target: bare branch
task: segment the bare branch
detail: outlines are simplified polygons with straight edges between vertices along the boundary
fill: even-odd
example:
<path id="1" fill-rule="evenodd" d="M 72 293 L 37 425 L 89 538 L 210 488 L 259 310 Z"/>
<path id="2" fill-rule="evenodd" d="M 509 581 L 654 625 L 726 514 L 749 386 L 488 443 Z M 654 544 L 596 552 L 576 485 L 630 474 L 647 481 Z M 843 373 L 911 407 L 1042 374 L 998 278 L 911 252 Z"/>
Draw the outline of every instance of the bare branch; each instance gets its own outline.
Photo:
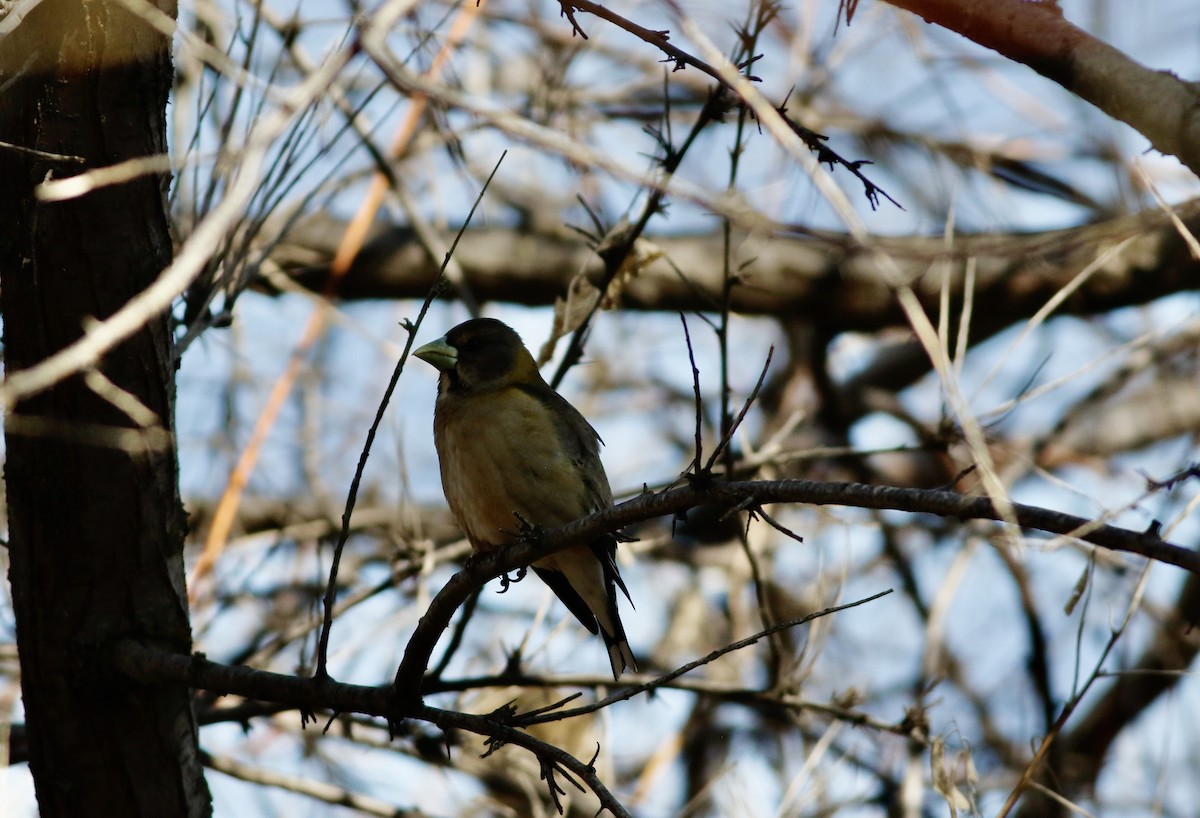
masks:
<path id="1" fill-rule="evenodd" d="M 886 0 L 893 5 L 911 12 L 1027 66 L 1143 134 L 1158 151 L 1178 157 L 1194 173 L 1200 176 L 1200 85 L 1182 80 L 1172 72 L 1152 70 L 1065 20 L 1057 2 L 1027 2 L 1023 0 Z"/>
<path id="2" fill-rule="evenodd" d="M 1080 286 L 1060 308 L 1060 314 L 1092 314 L 1193 289 L 1195 262 L 1169 217 L 1154 209 L 1077 228 L 1016 235 L 958 235 L 949 243 L 940 237 L 875 238 L 874 246 L 890 256 L 930 314 L 936 312 L 942 281 L 926 274 L 932 262 L 948 264 L 946 285 L 952 302 L 959 303 L 970 280 L 975 303 L 987 303 L 988 310 L 976 310 L 971 331 L 972 343 L 1033 314 L 1109 247 L 1133 235 L 1134 241 Z M 753 263 L 729 293 L 729 309 L 737 313 L 803 319 L 840 331 L 869 331 L 906 324 L 892 294 L 892 283 L 872 257 L 844 234 L 821 234 L 799 238 L 777 225 L 775 236 L 747 235 L 737 242 L 733 264 Z M 501 229 L 472 230 L 456 256 L 478 300 L 552 306 L 565 288 L 571 270 L 602 278 L 603 262 L 578 241 Z M 627 310 L 707 312 L 723 302 L 723 237 L 718 233 L 652 237 L 664 257 L 649 264 L 621 291 L 620 306 Z M 410 229 L 377 229 L 337 292 L 340 298 L 421 298 L 434 266 Z M 343 225 L 322 214 L 303 220 L 276 252 L 275 260 L 307 287 L 319 287 Z M 1193 232 L 1200 232 L 1200 199 L 1180 205 L 1176 210 Z M 536 240 L 537 253 L 528 252 L 530 240 Z"/>

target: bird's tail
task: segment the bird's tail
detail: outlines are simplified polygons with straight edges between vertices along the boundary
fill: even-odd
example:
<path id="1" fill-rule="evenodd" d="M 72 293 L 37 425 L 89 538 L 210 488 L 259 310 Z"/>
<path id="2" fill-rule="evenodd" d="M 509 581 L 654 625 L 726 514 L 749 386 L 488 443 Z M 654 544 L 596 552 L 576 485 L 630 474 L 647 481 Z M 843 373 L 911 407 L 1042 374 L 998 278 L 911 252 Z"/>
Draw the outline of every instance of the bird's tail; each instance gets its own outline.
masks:
<path id="1" fill-rule="evenodd" d="M 597 611 L 597 621 L 608 652 L 614 680 L 619 679 L 620 673 L 627 668 L 636 671 L 637 665 L 627 640 L 624 628 L 618 611 L 616 590 L 618 586 L 632 606 L 632 601 L 615 562 L 615 543 L 603 549 L 593 548 L 598 557 L 604 574 L 606 597 L 603 616 Z"/>
<path id="2" fill-rule="evenodd" d="M 618 679 L 621 672 L 627 668 L 637 669 L 617 607 L 617 588 L 621 589 L 628 600 L 629 595 L 614 560 L 615 544 L 600 543 L 593 547 L 577 546 L 543 559 L 531 567 L 590 632 L 601 634 L 607 648 L 614 679 Z"/>
<path id="3" fill-rule="evenodd" d="M 600 633 L 605 643 L 608 653 L 614 680 L 618 680 L 621 672 L 628 669 L 636 672 L 638 668 L 625 634 L 623 625 L 616 610 L 615 593 L 612 598 L 612 608 L 607 618 L 611 627 L 606 627 L 606 622 L 600 621 Z"/>

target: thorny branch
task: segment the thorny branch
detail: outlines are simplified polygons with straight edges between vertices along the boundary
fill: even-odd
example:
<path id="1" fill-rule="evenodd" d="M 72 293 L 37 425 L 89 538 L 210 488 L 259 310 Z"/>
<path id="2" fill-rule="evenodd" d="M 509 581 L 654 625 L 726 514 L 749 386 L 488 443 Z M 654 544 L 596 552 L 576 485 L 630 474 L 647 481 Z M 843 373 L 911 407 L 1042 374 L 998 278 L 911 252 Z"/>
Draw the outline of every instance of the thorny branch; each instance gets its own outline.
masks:
<path id="1" fill-rule="evenodd" d="M 657 31 L 646 28 L 590 0 L 559 0 L 575 31 L 586 37 L 573 14 L 573 10 L 587 12 L 611 23 L 663 51 L 676 70 L 691 66 L 707 74 L 745 104 L 742 94 L 727 80 L 717 68 L 671 43 L 669 31 Z M 871 163 L 865 160 L 848 160 L 826 145 L 827 137 L 803 126 L 786 116 L 786 101 L 775 108 L 791 129 L 818 158 L 819 162 L 831 166 L 840 165 L 852 173 L 863 183 L 866 196 L 873 209 L 877 206 L 880 194 L 897 207 L 901 207 L 892 197 L 868 179 L 861 171 L 862 166 Z M 759 21 L 760 26 L 765 26 L 778 11 L 779 4 L 765 1 L 762 5 L 765 10 Z M 736 64 L 739 69 L 746 68 L 758 58 L 750 54 Z M 746 75 L 751 82 L 760 82 L 758 77 Z"/>

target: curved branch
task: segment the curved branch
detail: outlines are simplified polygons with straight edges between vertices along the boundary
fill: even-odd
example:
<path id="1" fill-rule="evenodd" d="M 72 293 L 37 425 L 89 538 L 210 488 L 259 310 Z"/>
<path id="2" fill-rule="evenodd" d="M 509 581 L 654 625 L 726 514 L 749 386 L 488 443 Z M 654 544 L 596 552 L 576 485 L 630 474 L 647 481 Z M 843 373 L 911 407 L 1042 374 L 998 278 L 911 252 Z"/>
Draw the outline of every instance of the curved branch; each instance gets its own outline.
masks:
<path id="1" fill-rule="evenodd" d="M 953 31 L 1012 60 L 1022 63 L 1114 118 L 1126 123 L 1146 137 L 1157 151 L 1175 156 L 1196 174 L 1200 176 L 1200 84 L 1183 80 L 1171 72 L 1152 70 L 1065 20 L 1057 2 L 1029 2 L 1025 0 L 886 0 L 893 5 Z"/>

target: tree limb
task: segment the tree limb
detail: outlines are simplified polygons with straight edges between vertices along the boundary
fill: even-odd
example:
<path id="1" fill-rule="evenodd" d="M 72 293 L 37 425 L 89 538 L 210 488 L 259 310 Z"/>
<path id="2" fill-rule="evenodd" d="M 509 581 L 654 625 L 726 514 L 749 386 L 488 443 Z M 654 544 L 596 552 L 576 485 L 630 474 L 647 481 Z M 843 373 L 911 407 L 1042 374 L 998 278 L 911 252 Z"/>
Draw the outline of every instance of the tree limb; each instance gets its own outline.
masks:
<path id="1" fill-rule="evenodd" d="M 950 518 L 1000 520 L 1001 516 L 988 497 L 957 494 L 953 492 L 846 483 L 799 480 L 759 481 L 723 481 L 714 479 L 702 485 L 689 485 L 655 494 L 644 494 L 569 524 L 545 530 L 536 542 L 519 541 L 507 547 L 473 557 L 466 566 L 446 583 L 419 621 L 396 674 L 395 689 L 400 702 L 417 702 L 422 694 L 422 679 L 436 644 L 458 608 L 474 590 L 491 579 L 526 566 L 573 543 L 584 542 L 647 519 L 677 513 L 704 503 L 733 508 L 749 501 L 753 505 L 782 502 L 833 505 L 927 513 Z M 1108 549 L 1133 553 L 1200 573 L 1200 552 L 1162 541 L 1152 528 L 1146 532 L 1137 532 L 1038 507 L 1012 503 L 1010 511 L 1022 527 L 1081 539 Z"/>
<path id="2" fill-rule="evenodd" d="M 987 335 L 1033 314 L 1078 273 L 1112 245 L 1133 236 L 1133 240 L 1063 304 L 1060 313 L 1087 315 L 1139 304 L 1195 287 L 1197 263 L 1166 213 L 1150 210 L 1075 228 L 1026 234 L 956 236 L 950 244 L 940 237 L 878 238 L 875 248 L 890 256 L 928 311 L 937 311 L 945 274 L 953 304 L 962 302 L 967 259 L 976 260 L 975 301 L 989 306 L 975 315 L 971 337 Z M 837 331 L 871 331 L 908 324 L 893 294 L 893 281 L 876 267 L 874 252 L 857 248 L 849 237 L 839 234 L 762 236 L 742 234 L 736 241 L 730 262 L 743 271 L 730 293 L 730 309 L 740 314 L 797 317 Z M 579 241 L 506 229 L 468 230 L 456 254 L 477 299 L 542 306 L 553 305 L 579 270 L 595 281 L 603 280 L 603 262 Z M 628 311 L 716 311 L 724 294 L 722 235 L 715 233 L 648 238 L 665 256 L 646 265 L 620 292 L 620 306 Z M 342 299 L 423 298 L 435 269 L 418 239 L 407 228 L 378 226 L 336 293 Z M 271 259 L 309 289 L 321 288 L 343 223 L 325 214 L 316 214 L 301 222 L 276 250 Z M 1200 234 L 1200 198 L 1176 208 L 1185 228 Z M 275 291 L 264 279 L 259 288 Z"/>
<path id="3" fill-rule="evenodd" d="M 1012 60 L 1022 63 L 1109 115 L 1129 125 L 1146 137 L 1159 152 L 1175 156 L 1196 174 L 1200 173 L 1200 84 L 1183 80 L 1171 72 L 1152 70 L 1065 20 L 1057 2 L 1030 2 L 1026 0 L 886 0 L 893 5 L 953 31 Z"/>

